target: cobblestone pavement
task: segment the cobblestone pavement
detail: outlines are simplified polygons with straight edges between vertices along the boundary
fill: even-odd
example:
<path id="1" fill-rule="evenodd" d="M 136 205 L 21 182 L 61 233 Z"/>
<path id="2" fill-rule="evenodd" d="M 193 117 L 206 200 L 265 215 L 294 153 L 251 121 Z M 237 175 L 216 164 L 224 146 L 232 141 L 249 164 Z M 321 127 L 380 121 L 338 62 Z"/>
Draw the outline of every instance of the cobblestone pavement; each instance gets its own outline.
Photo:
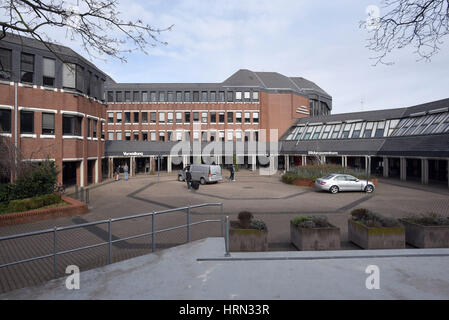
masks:
<path id="1" fill-rule="evenodd" d="M 431 211 L 449 215 L 449 190 L 443 187 L 423 186 L 416 183 L 381 179 L 378 189 L 371 195 L 356 192 L 333 195 L 306 188 L 283 184 L 278 176 L 260 176 L 256 173 L 246 172 L 237 172 L 237 182 L 225 181 L 221 183 L 202 186 L 198 191 L 188 191 L 185 184 L 177 181 L 175 175 L 163 174 L 158 182 L 157 176 L 138 176 L 127 181 L 109 182 L 90 188 L 89 214 L 42 221 L 20 225 L 0 228 L 0 236 L 9 235 L 78 224 L 204 203 L 219 202 L 224 204 L 224 213 L 234 220 L 239 211 L 246 210 L 252 211 L 256 217 L 265 221 L 269 230 L 269 246 L 272 251 L 293 250 L 289 238 L 289 221 L 299 214 L 326 215 L 331 223 L 341 228 L 342 242 L 342 249 L 358 249 L 347 241 L 347 219 L 350 211 L 357 207 L 369 208 L 387 216 L 402 217 L 412 213 L 422 213 Z M 0 293 L 27 286 L 32 286 L 54 278 L 53 257 L 0 269 Z M 0 264 L 53 253 L 53 233 L 12 240 L 0 241 Z M 57 251 L 64 251 L 95 244 L 106 244 L 109 237 L 107 224 L 103 224 L 57 232 Z M 59 255 L 56 262 L 57 268 L 57 276 L 63 276 L 67 265 L 78 265 L 82 271 L 108 264 L 108 245 L 103 245 L 95 248 Z M 152 247 L 151 237 L 146 237 L 113 243 L 111 261 L 115 262 L 149 253 Z M 115 240 L 151 231 L 151 217 L 115 222 L 112 227 L 112 239 Z M 155 249 L 167 248 L 187 242 L 187 233 L 185 228 L 155 235 Z M 220 223 L 209 223 L 193 226 L 191 230 L 191 240 L 221 236 L 222 227 Z M 185 212 L 174 212 L 169 214 L 157 216 L 155 220 L 155 230 L 183 225 L 187 222 Z M 222 219 L 219 207 L 208 207 L 191 210 L 191 223 L 209 219 Z"/>

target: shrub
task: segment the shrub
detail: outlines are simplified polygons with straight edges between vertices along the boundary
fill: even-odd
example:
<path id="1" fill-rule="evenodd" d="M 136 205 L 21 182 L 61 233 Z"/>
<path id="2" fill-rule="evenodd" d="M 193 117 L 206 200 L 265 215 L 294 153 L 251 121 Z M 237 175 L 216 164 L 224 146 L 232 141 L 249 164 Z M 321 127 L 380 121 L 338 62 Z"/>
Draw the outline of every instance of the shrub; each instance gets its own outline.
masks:
<path id="1" fill-rule="evenodd" d="M 444 216 L 433 212 L 429 212 L 429 213 L 418 215 L 411 215 L 403 219 L 403 220 L 419 224 L 426 226 L 449 226 L 449 217 Z"/>
<path id="2" fill-rule="evenodd" d="M 251 222 L 253 218 L 253 214 L 251 212 L 247 211 L 243 211 L 238 214 L 238 218 L 240 225 L 244 228 L 248 228 L 251 226 Z"/>
<path id="3" fill-rule="evenodd" d="M 7 213 L 20 212 L 37 209 L 50 205 L 55 204 L 61 202 L 61 196 L 57 194 L 47 194 L 49 195 L 40 196 L 27 199 L 15 200 L 10 201 L 9 204 L 3 202 L 0 206 L 0 213 Z"/>
<path id="4" fill-rule="evenodd" d="M 301 216 L 299 217 L 295 217 L 292 221 L 293 225 L 294 225 L 299 228 L 324 228 L 332 226 L 329 223 L 326 216 Z"/>
<path id="5" fill-rule="evenodd" d="M 264 221 L 260 220 L 253 220 L 251 223 L 250 227 L 253 229 L 256 229 L 260 231 L 267 230 L 267 227 Z"/>
<path id="6" fill-rule="evenodd" d="M 351 211 L 352 220 L 357 221 L 363 224 L 368 227 L 396 227 L 401 226 L 397 219 L 392 218 L 383 216 L 379 214 L 364 208 L 360 208 L 355 210 Z"/>

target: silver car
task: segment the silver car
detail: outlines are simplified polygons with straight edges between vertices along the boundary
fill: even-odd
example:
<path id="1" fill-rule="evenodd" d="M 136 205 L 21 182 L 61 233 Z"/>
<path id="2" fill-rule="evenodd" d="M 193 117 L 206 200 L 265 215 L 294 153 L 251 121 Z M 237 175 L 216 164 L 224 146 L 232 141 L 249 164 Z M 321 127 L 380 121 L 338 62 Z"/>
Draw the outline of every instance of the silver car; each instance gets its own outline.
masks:
<path id="1" fill-rule="evenodd" d="M 222 180 L 221 166 L 217 165 L 197 164 L 192 164 L 187 166 L 182 170 L 178 171 L 178 181 L 185 181 L 186 175 L 186 169 L 190 170 L 192 177 L 192 181 L 199 181 L 203 185 L 207 183 L 216 183 Z"/>
<path id="2" fill-rule="evenodd" d="M 375 185 L 371 181 L 361 180 L 353 176 L 346 174 L 329 174 L 331 175 L 322 178 L 316 179 L 315 183 L 315 187 L 319 190 L 329 191 L 334 194 L 343 191 L 363 191 L 368 193 L 372 193 L 375 189 Z"/>

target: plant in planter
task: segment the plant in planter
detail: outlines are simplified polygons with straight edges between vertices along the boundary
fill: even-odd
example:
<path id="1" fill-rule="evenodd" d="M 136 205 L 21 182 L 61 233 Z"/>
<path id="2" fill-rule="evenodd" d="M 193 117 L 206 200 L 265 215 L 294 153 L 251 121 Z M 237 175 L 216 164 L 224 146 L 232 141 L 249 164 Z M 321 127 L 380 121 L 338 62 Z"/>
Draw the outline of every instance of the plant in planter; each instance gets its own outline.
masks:
<path id="1" fill-rule="evenodd" d="M 297 217 L 291 220 L 290 227 L 291 241 L 295 247 L 301 250 L 336 250 L 340 249 L 340 229 L 330 224 L 325 216 L 307 216 L 309 217 L 301 216 L 302 217 Z"/>
<path id="2" fill-rule="evenodd" d="M 360 208 L 362 209 L 356 209 L 351 212 L 351 217 L 348 221 L 348 237 L 350 241 L 365 249 L 386 249 L 405 248 L 405 230 L 403 225 L 396 219 L 382 216 L 367 209 Z"/>
<path id="3" fill-rule="evenodd" d="M 268 247 L 267 235 L 268 231 L 265 223 L 261 220 L 254 220 L 252 212 L 243 211 L 238 214 L 238 221 L 231 221 L 229 233 L 229 248 L 231 252 L 241 252 L 266 251 Z"/>
<path id="4" fill-rule="evenodd" d="M 423 248 L 449 248 L 449 217 L 443 216 L 439 214 L 430 212 L 430 213 L 418 215 L 410 215 L 400 220 L 405 225 L 406 242 L 416 247 Z"/>

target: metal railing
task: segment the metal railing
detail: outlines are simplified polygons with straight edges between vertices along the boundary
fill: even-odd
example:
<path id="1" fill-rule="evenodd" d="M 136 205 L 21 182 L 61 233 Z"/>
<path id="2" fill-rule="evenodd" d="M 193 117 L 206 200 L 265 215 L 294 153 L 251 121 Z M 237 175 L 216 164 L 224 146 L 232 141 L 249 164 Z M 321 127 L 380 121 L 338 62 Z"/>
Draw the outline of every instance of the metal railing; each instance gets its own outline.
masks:
<path id="1" fill-rule="evenodd" d="M 197 225 L 208 223 L 217 222 L 221 223 L 221 232 L 223 237 L 227 238 L 228 229 L 227 224 L 228 217 L 224 217 L 222 203 L 207 203 L 183 207 L 129 216 L 74 225 L 62 227 L 58 227 L 32 232 L 0 237 L 0 242 L 8 240 L 16 239 L 45 234 L 53 234 L 53 251 L 52 253 L 2 264 L 0 265 L 0 269 L 6 267 L 12 266 L 29 262 L 53 257 L 53 268 L 54 278 L 57 278 L 57 260 L 58 256 L 83 250 L 95 248 L 108 245 L 108 264 L 112 264 L 112 245 L 119 242 L 145 237 L 151 236 L 152 245 L 151 246 L 151 251 L 154 252 L 156 243 L 155 235 L 161 233 L 186 228 L 187 234 L 186 243 L 190 242 L 191 236 L 191 227 Z M 58 232 L 63 231 L 100 225 L 103 224 L 108 224 L 108 241 L 95 244 L 62 251 L 58 251 Z M 148 232 L 140 234 L 112 240 L 112 223 L 122 221 L 141 218 L 151 217 L 151 232 Z M 155 216 L 179 211 L 185 211 L 187 219 L 186 224 L 159 230 L 155 230 Z M 221 219 L 211 219 L 194 222 L 190 221 L 191 210 L 204 207 L 210 207 L 215 206 L 220 207 L 220 213 Z"/>

